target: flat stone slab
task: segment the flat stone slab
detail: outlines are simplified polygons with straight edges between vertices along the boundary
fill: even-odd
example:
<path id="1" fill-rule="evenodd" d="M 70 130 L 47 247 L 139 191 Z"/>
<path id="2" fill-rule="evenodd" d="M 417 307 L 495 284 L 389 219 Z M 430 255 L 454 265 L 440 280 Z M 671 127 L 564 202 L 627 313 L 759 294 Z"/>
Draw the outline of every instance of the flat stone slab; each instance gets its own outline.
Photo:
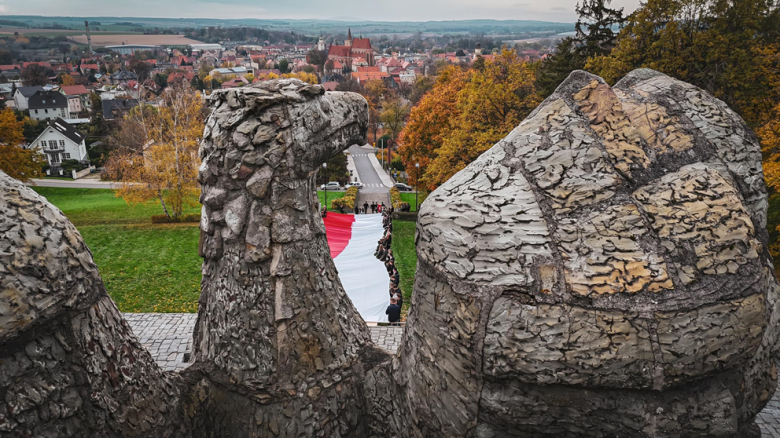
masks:
<path id="1" fill-rule="evenodd" d="M 157 363 L 164 369 L 170 371 L 178 371 L 187 367 L 192 350 L 192 337 L 197 315 L 193 313 L 124 313 L 123 315 L 140 341 L 150 352 Z M 399 346 L 403 332 L 403 326 L 372 326 L 370 329 L 372 340 L 380 347 L 391 353 L 395 353 Z"/>

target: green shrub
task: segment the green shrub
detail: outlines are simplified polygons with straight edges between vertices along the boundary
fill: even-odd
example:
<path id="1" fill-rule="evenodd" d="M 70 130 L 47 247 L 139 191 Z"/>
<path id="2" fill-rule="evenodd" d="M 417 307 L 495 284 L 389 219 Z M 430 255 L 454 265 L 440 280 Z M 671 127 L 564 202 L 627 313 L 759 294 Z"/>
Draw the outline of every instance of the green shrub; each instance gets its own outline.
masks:
<path id="1" fill-rule="evenodd" d="M 401 205 L 402 201 L 401 200 L 400 191 L 396 188 L 394 187 L 390 189 L 391 201 L 391 203 L 394 209 L 399 209 Z"/>
<path id="2" fill-rule="evenodd" d="M 200 214 L 185 214 L 178 217 L 169 217 L 165 215 L 155 215 L 151 216 L 151 222 L 155 224 L 166 223 L 196 223 L 200 221 Z"/>
<path id="3" fill-rule="evenodd" d="M 331 202 L 331 210 L 337 210 L 342 206 L 346 209 L 350 210 L 354 210 L 358 188 L 356 187 L 351 187 L 346 190 L 344 197 L 335 199 Z"/>

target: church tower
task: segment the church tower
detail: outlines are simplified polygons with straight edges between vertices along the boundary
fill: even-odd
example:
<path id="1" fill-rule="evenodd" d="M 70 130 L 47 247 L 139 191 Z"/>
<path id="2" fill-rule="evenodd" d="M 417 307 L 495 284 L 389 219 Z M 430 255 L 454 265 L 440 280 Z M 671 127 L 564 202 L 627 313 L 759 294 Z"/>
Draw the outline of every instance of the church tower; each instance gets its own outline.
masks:
<path id="1" fill-rule="evenodd" d="M 317 46 L 317 50 L 320 51 L 325 51 L 325 43 L 322 34 L 320 34 L 319 39 Z"/>
<path id="2" fill-rule="evenodd" d="M 345 46 L 352 46 L 352 41 L 351 28 L 349 28 L 348 33 L 347 39 L 345 42 Z"/>

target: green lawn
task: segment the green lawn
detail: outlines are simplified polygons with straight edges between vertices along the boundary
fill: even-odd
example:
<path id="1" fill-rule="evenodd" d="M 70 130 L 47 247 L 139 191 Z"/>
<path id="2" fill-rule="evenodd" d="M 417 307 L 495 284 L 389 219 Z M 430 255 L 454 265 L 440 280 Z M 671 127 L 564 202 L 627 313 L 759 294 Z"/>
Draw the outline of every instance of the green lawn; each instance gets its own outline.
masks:
<path id="1" fill-rule="evenodd" d="M 417 211 L 417 203 L 418 201 L 421 205 L 425 200 L 428 194 L 424 193 L 419 193 L 416 199 L 414 194 L 416 193 L 400 192 L 401 201 L 409 204 L 411 208 L 411 211 Z"/>
<path id="2" fill-rule="evenodd" d="M 340 191 L 327 191 L 327 203 L 329 211 L 333 211 L 331 207 L 331 203 L 333 200 L 341 198 L 345 196 L 345 191 L 344 190 Z M 320 204 L 325 204 L 325 191 L 317 191 Z"/>
<path id="3" fill-rule="evenodd" d="M 112 190 L 102 189 L 51 188 L 46 187 L 34 187 L 35 191 L 44 196 L 57 207 L 78 227 L 84 225 L 131 224 L 150 224 L 150 216 L 164 214 L 159 203 L 150 203 L 143 205 L 130 206 L 121 198 L 115 197 Z M 185 208 L 184 214 L 200 212 L 200 205 Z"/>
<path id="4" fill-rule="evenodd" d="M 122 312 L 196 312 L 200 289 L 201 261 L 197 253 L 199 233 L 197 224 L 150 224 L 150 215 L 163 214 L 159 204 L 129 206 L 120 198 L 115 197 L 113 191 L 105 189 L 86 189 L 33 187 L 59 209 L 76 225 L 92 253 L 108 292 Z M 189 207 L 186 213 L 197 213 L 200 207 Z"/>
<path id="5" fill-rule="evenodd" d="M 145 225 L 136 224 L 132 225 L 95 225 L 78 227 L 92 253 L 109 294 L 122 312 L 196 312 L 200 289 L 202 259 L 198 255 L 199 230 L 196 224 L 183 224 Z"/>
<path id="6" fill-rule="evenodd" d="M 153 203 L 131 207 L 120 198 L 116 198 L 112 190 L 34 187 L 33 189 L 45 197 L 56 206 L 76 225 L 92 253 L 108 292 L 122 312 L 196 312 L 200 292 L 201 260 L 197 253 L 199 233 L 197 224 L 150 224 L 150 216 L 162 213 L 160 205 Z M 405 311 L 410 303 L 417 261 L 414 243 L 415 221 L 394 221 L 393 238 L 393 250 L 400 275 Z M 345 192 L 328 192 L 328 200 L 343 196 Z M 190 207 L 186 213 L 197 213 L 199 207 Z M 320 201 L 324 203 L 324 192 L 319 192 Z"/>
<path id="7" fill-rule="evenodd" d="M 393 220 L 393 225 L 392 248 L 395 259 L 395 263 L 400 275 L 400 286 L 404 300 L 404 313 L 408 312 L 408 307 L 411 302 L 411 298 L 416 270 L 417 264 L 417 257 L 415 245 L 415 234 L 416 222 L 412 221 Z"/>

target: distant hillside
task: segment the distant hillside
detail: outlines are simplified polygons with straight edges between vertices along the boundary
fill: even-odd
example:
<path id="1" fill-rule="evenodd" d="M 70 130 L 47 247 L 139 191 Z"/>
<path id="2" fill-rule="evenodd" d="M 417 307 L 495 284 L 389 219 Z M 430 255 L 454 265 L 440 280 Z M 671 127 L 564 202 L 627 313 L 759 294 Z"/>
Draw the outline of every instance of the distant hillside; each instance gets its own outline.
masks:
<path id="1" fill-rule="evenodd" d="M 518 20 L 467 20 L 455 21 L 397 22 L 334 20 L 295 20 L 239 19 L 159 18 L 125 17 L 57 17 L 35 16 L 3 16 L 5 20 L 16 22 L 16 26 L 26 25 L 31 27 L 58 26 L 74 29 L 83 29 L 85 20 L 100 23 L 101 30 L 128 30 L 133 26 L 148 28 L 197 28 L 213 26 L 231 27 L 238 26 L 248 26 L 274 30 L 285 30 L 308 34 L 345 32 L 350 27 L 354 33 L 366 35 L 376 35 L 411 34 L 417 32 L 429 34 L 469 34 L 533 36 L 554 34 L 573 30 L 573 23 L 564 23 Z"/>

